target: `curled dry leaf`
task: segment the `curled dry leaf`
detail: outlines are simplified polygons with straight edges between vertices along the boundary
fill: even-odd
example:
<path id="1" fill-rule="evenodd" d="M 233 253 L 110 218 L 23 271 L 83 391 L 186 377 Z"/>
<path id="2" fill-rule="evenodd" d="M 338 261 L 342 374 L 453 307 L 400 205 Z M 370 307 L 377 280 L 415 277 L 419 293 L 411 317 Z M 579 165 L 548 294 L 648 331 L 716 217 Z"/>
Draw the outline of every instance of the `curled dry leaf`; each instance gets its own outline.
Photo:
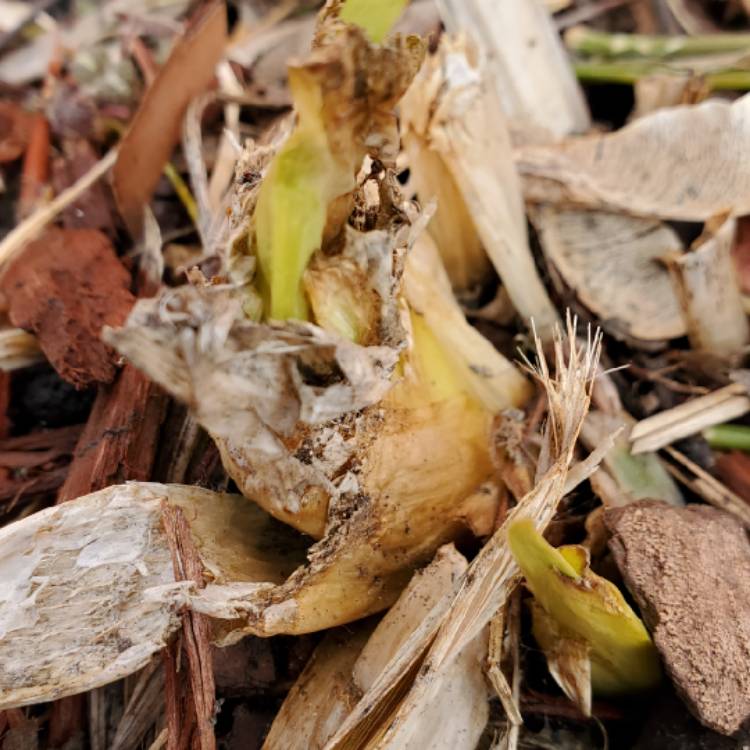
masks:
<path id="1" fill-rule="evenodd" d="M 202 10 L 187 33 L 179 39 L 165 64 L 146 93 L 122 143 L 113 172 L 113 188 L 120 211 L 129 229 L 136 237 L 140 237 L 144 207 L 149 201 L 174 146 L 178 143 L 184 113 L 190 101 L 207 88 L 214 76 L 214 68 L 226 47 L 226 10 L 223 3 L 213 2 Z"/>
<path id="2" fill-rule="evenodd" d="M 745 145 L 750 134 L 750 94 L 732 102 L 712 99 L 697 105 L 663 109 L 646 116 L 613 133 L 571 139 L 555 145 L 521 147 L 516 152 L 516 163 L 523 178 L 524 193 L 528 201 L 558 204 L 576 204 L 591 208 L 618 210 L 638 215 L 685 221 L 704 221 L 726 212 L 734 216 L 750 212 L 750 175 L 744 168 Z"/>
<path id="3" fill-rule="evenodd" d="M 533 319 L 538 330 L 548 336 L 558 316 L 537 273 L 528 242 L 525 215 L 503 110 L 496 92 L 476 63 L 470 47 L 464 39 L 443 37 L 437 54 L 427 60 L 401 104 L 402 129 L 422 200 L 443 199 L 443 212 L 451 212 L 452 185 L 443 196 L 431 177 L 445 170 L 451 175 L 486 252 L 501 278 L 516 309 L 527 321 Z M 441 237 L 436 241 L 449 268 L 461 269 L 452 280 L 454 285 L 464 280 L 475 280 L 481 275 L 483 263 L 476 251 L 476 243 L 462 218 L 461 243 L 457 248 L 446 244 L 449 238 Z M 458 252 L 470 251 L 468 268 Z M 427 166 L 423 167 L 420 154 L 426 149 Z M 435 233 L 448 218 L 443 216 L 435 226 Z"/>
<path id="4" fill-rule="evenodd" d="M 434 549 L 460 532 L 461 503 L 493 475 L 489 451 L 490 413 L 476 402 L 439 352 L 430 333 L 418 319 L 413 320 L 422 358 L 412 358 L 404 377 L 394 385 L 388 380 L 385 363 L 395 364 L 397 349 L 357 346 L 309 324 L 275 326 L 225 320 L 224 334 L 210 345 L 218 324 L 199 325 L 182 310 L 181 326 L 162 320 L 108 334 L 110 339 L 170 392 L 193 405 L 202 422 L 215 432 L 226 467 L 245 493 L 280 519 L 323 540 L 310 550 L 310 566 L 297 572 L 278 595 L 273 624 L 260 627 L 265 632 L 307 632 L 351 620 L 389 605 L 408 577 L 410 567 L 429 557 Z M 138 310 L 153 311 L 154 303 L 146 302 Z M 240 596 L 235 606 L 238 618 L 243 605 Z M 429 376 L 440 380 L 430 388 Z"/>
<path id="5" fill-rule="evenodd" d="M 560 210 L 550 206 L 542 206 L 532 214 L 545 255 L 554 265 L 581 302 L 597 315 L 604 327 L 615 335 L 624 334 L 632 338 L 650 341 L 669 339 L 685 335 L 687 329 L 669 274 L 660 259 L 670 253 L 682 253 L 682 243 L 674 231 L 664 224 L 655 221 L 618 214 L 590 211 Z"/>

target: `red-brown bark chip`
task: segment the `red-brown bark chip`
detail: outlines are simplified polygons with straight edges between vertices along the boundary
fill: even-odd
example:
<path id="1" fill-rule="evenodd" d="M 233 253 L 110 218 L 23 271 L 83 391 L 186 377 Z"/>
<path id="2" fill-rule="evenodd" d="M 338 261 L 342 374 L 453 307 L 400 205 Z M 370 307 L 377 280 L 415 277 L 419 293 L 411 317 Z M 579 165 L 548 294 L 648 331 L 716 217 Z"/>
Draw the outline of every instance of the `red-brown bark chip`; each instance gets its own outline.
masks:
<path id="1" fill-rule="evenodd" d="M 13 161 L 21 157 L 25 150 L 28 140 L 28 132 L 32 117 L 13 101 L 2 100 L 0 104 L 0 163 Z"/>
<path id="2" fill-rule="evenodd" d="M 750 715 L 750 545 L 744 528 L 729 514 L 709 506 L 691 505 L 682 509 L 649 499 L 623 507 L 608 510 L 604 518 L 612 534 L 610 546 L 628 588 L 638 603 L 674 685 L 690 710 L 705 725 L 724 734 L 734 734 Z"/>
<path id="3" fill-rule="evenodd" d="M 9 266 L 0 280 L 0 289 L 6 298 L 10 320 L 15 325 L 35 333 L 47 358 L 63 378 L 79 388 L 112 381 L 116 373 L 117 354 L 99 339 L 103 325 L 122 326 L 135 300 L 130 290 L 131 276 L 120 262 L 108 238 L 97 230 L 51 228 L 30 244 Z"/>

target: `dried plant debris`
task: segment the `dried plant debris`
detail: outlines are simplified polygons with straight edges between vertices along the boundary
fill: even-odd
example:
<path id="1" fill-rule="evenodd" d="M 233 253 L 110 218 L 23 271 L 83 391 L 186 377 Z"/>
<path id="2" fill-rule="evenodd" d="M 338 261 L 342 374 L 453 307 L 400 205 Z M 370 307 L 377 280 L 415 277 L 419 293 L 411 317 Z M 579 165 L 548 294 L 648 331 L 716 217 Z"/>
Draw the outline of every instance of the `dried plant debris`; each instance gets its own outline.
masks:
<path id="1" fill-rule="evenodd" d="M 455 596 L 448 595 L 441 599 L 392 660 L 327 746 L 329 750 L 366 747 L 368 738 L 377 738 L 372 747 L 400 747 L 421 732 L 427 707 L 438 694 L 458 655 L 486 627 L 499 609 L 504 606 L 518 581 L 520 572 L 507 545 L 507 527 L 514 519 L 528 517 L 542 530 L 551 519 L 564 492 L 574 446 L 589 404 L 592 378 L 597 366 L 600 345 L 598 335 L 581 349 L 576 344 L 574 323 L 569 321 L 566 340 L 559 336 L 555 343 L 556 380 L 551 379 L 544 357 L 540 354 L 538 374 L 547 392 L 551 413 L 545 431 L 536 484 L 484 547 L 469 567 Z M 588 473 L 594 471 L 603 453 L 612 446 L 608 441 L 587 460 Z M 580 482 L 587 472 L 579 472 Z"/>
<path id="2" fill-rule="evenodd" d="M 401 104 L 402 129 L 419 196 L 423 202 L 438 197 L 437 219 L 433 231 L 435 237 L 453 209 L 452 199 L 457 190 L 461 197 L 456 220 L 461 221 L 460 246 L 451 244 L 458 230 L 436 238 L 455 285 L 479 280 L 485 264 L 466 220 L 468 214 L 487 255 L 500 276 L 517 312 L 528 321 L 533 319 L 538 331 L 548 338 L 558 316 L 537 273 L 529 246 L 520 188 L 511 155 L 510 139 L 499 97 L 487 77 L 477 65 L 474 54 L 466 39 L 443 37 L 436 55 L 429 57 Z M 437 178 L 446 172 L 453 178 L 444 192 Z"/>
<path id="3" fill-rule="evenodd" d="M 28 244 L 22 254 L 4 270 L 0 284 L 7 301 L 11 323 L 35 333 L 41 349 L 63 378 L 80 388 L 96 383 L 109 383 L 115 378 L 117 355 L 99 339 L 103 325 L 119 325 L 124 322 L 135 300 L 130 291 L 130 275 L 119 260 L 109 239 L 99 231 L 87 229 L 69 230 L 51 227 L 38 239 Z"/>
<path id="4" fill-rule="evenodd" d="M 291 748 L 322 748 L 367 689 L 372 685 L 392 656 L 418 626 L 421 620 L 447 591 L 454 590 L 467 566 L 466 560 L 451 546 L 445 546 L 438 551 L 432 563 L 415 575 L 397 601 L 373 631 L 372 624 L 365 623 L 346 635 L 340 631 L 329 635 L 319 647 L 285 701 L 268 735 L 264 748 L 271 750 Z M 483 643 L 481 637 L 458 662 L 441 700 L 431 708 L 430 736 L 424 735 L 417 740 L 413 747 L 473 749 L 488 718 L 487 693 L 480 665 Z"/>
<path id="5" fill-rule="evenodd" d="M 750 178 L 743 168 L 744 145 L 750 125 L 750 96 L 746 95 L 732 103 L 715 98 L 697 105 L 663 109 L 639 119 L 616 132 L 573 139 L 555 145 L 522 147 L 516 151 L 516 163 L 524 180 L 524 193 L 528 201 L 558 204 L 577 204 L 591 208 L 616 210 L 638 215 L 686 221 L 704 221 L 724 212 L 736 216 L 750 212 Z"/>
<path id="6" fill-rule="evenodd" d="M 304 559 L 305 543 L 277 525 L 243 498 L 185 486 L 134 483 L 112 487 L 34 514 L 1 530 L 3 596 L 0 606 L 0 664 L 0 706 L 5 707 L 44 701 L 96 687 L 129 674 L 144 666 L 180 625 L 176 604 L 192 589 L 191 583 L 176 583 L 169 546 L 162 520 L 164 502 L 180 507 L 190 522 L 190 532 L 200 554 L 205 580 L 217 586 L 227 581 L 238 591 L 263 593 L 282 581 Z"/>
<path id="7" fill-rule="evenodd" d="M 682 244 L 674 230 L 659 222 L 617 214 L 593 211 L 560 210 L 544 205 L 532 213 L 532 219 L 540 234 L 540 240 L 545 254 L 580 301 L 600 319 L 604 327 L 614 335 L 625 335 L 633 339 L 656 341 L 674 338 L 685 335 L 687 327 L 668 272 L 661 261 L 666 254 L 682 254 Z"/>
<path id="8" fill-rule="evenodd" d="M 583 96 L 552 20 L 549 9 L 541 0 L 513 0 L 499 4 L 486 0 L 440 0 L 441 14 L 450 33 L 465 32 L 476 42 L 483 56 L 482 66 L 486 68 L 488 79 L 497 91 L 514 137 L 525 142 L 547 142 L 575 133 L 585 132 L 591 125 Z"/>
<path id="9" fill-rule="evenodd" d="M 333 2 L 322 11 L 311 56 L 291 69 L 292 90 L 298 117 L 292 132 L 281 128 L 279 142 L 241 160 L 233 211 L 233 230 L 224 275 L 210 286 L 199 282 L 138 304 L 125 327 L 108 331 L 105 338 L 167 391 L 190 406 L 195 417 L 216 439 L 225 467 L 243 493 L 273 515 L 320 541 L 310 550 L 310 562 L 274 594 L 265 624 L 247 625 L 256 632 L 308 632 L 348 622 L 390 606 L 416 566 L 429 560 L 437 547 L 462 535 L 469 506 L 481 486 L 496 482 L 490 452 L 490 428 L 496 409 L 522 405 L 529 392 L 525 378 L 471 329 L 450 295 L 437 256 L 408 270 L 409 289 L 401 291 L 404 257 L 426 221 L 399 194 L 393 168 L 398 142 L 393 108 L 422 60 L 422 43 L 412 38 L 390 37 L 381 45 L 370 44 L 365 30 L 341 22 Z M 244 181 L 245 167 L 259 165 L 261 183 Z M 237 598 L 237 617 L 245 605 Z"/>
<path id="10" fill-rule="evenodd" d="M 659 449 L 681 439 L 700 432 L 704 429 L 742 416 L 750 410 L 750 397 L 744 384 L 738 382 L 717 390 L 711 393 L 688 400 L 671 409 L 663 411 L 640 421 L 632 427 L 629 438 L 632 444 L 632 453 L 635 455 Z"/>
<path id="11" fill-rule="evenodd" d="M 732 516 L 713 508 L 694 505 L 683 508 L 676 508 L 652 501 L 643 501 L 621 508 L 608 510 L 606 522 L 613 536 L 610 545 L 628 588 L 638 603 L 668 672 L 683 700 L 702 723 L 724 734 L 733 734 L 750 715 L 750 616 L 750 548 L 745 530 Z"/>
<path id="12" fill-rule="evenodd" d="M 694 243 L 689 252 L 683 255 L 671 255 L 667 258 L 683 313 L 691 346 L 695 349 L 722 356 L 738 356 L 750 339 L 750 325 L 743 305 L 738 277 L 732 258 L 732 250 L 736 233 L 736 223 L 734 219 L 716 216 L 712 221 L 707 222 L 704 234 Z"/>
<path id="13" fill-rule="evenodd" d="M 176 44 L 169 58 L 143 99 L 120 148 L 113 172 L 113 186 L 119 209 L 131 232 L 139 240 L 142 229 L 143 209 L 150 199 L 167 161 L 180 136 L 183 115 L 190 101 L 207 88 L 213 78 L 214 69 L 226 47 L 226 9 L 222 2 L 210 2 L 201 12 L 188 31 Z"/>
<path id="14" fill-rule="evenodd" d="M 44 360 L 44 356 L 40 348 L 38 340 L 34 335 L 22 329 L 12 328 L 0 328 L 0 370 L 7 371 L 23 368 Z"/>

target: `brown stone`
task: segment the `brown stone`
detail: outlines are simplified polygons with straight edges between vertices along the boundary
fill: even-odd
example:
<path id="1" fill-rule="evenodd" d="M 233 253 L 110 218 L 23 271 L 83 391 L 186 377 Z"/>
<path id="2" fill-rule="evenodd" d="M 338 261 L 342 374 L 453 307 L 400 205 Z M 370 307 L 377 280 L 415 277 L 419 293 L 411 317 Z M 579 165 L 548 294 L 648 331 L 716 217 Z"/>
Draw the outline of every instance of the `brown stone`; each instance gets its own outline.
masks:
<path id="1" fill-rule="evenodd" d="M 605 519 L 612 536 L 610 546 L 627 586 L 637 602 L 676 689 L 692 713 L 706 726 L 724 734 L 734 734 L 750 715 L 750 545 L 744 528 L 729 514 L 709 506 L 693 505 L 681 508 L 646 499 L 624 507 L 608 510 Z"/>
<path id="2" fill-rule="evenodd" d="M 131 276 L 118 259 L 108 238 L 97 230 L 50 228 L 34 241 L 13 261 L 3 275 L 0 287 L 7 301 L 12 324 L 37 334 L 43 352 L 62 378 L 81 389 L 96 383 L 109 383 L 115 378 L 118 355 L 101 341 L 100 335 L 103 325 L 117 326 L 123 324 L 134 302 L 130 288 Z"/>

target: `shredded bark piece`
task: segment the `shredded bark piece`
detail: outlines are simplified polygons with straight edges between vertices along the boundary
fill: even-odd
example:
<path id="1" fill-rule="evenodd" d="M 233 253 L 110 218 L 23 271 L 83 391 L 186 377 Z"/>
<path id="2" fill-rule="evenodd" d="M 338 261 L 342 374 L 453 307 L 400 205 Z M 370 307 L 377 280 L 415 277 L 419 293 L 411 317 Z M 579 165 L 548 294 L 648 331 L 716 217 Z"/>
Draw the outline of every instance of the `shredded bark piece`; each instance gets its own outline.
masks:
<path id="1" fill-rule="evenodd" d="M 63 378 L 78 388 L 84 388 L 96 383 L 110 383 L 116 373 L 116 354 L 100 340 L 100 332 L 104 325 L 117 326 L 124 322 L 135 300 L 130 291 L 130 275 L 118 259 L 110 242 L 104 234 L 94 230 L 67 230 L 51 228 L 35 241 L 28 244 L 25 250 L 7 269 L 0 281 L 0 288 L 7 298 L 12 324 L 35 333 L 47 358 Z"/>
<path id="2" fill-rule="evenodd" d="M 210 620 L 205 616 L 187 609 L 183 615 L 182 643 L 185 649 L 189 666 L 189 673 L 197 726 L 199 750 L 216 750 L 216 741 L 213 726 L 216 707 L 215 700 L 215 688 L 210 641 Z M 162 519 L 167 540 L 169 544 L 176 581 L 185 580 L 193 581 L 200 588 L 205 585 L 202 562 L 183 511 L 162 501 Z M 173 681 L 180 653 L 167 649 L 165 659 L 168 696 L 175 688 Z M 168 738 L 168 749 L 180 747 L 172 729 L 181 724 L 174 721 L 175 701 L 170 699 L 168 706 L 170 732 Z"/>
<path id="3" fill-rule="evenodd" d="M 750 715 L 750 545 L 743 527 L 730 515 L 717 509 L 700 505 L 677 508 L 650 499 L 607 511 L 605 520 L 612 534 L 610 547 L 627 586 L 637 601 L 676 688 L 692 713 L 705 725 L 724 734 L 733 734 Z"/>
<path id="4" fill-rule="evenodd" d="M 175 45 L 168 59 L 147 91 L 122 143 L 119 156 L 113 171 L 113 187 L 120 212 L 132 234 L 137 237 L 141 234 L 143 219 L 143 207 L 148 203 L 160 177 L 162 169 L 179 139 L 182 119 L 189 102 L 210 85 L 216 64 L 219 60 L 226 44 L 226 10 L 223 2 L 212 2 L 204 5 L 193 18 L 189 27 Z"/>
<path id="5" fill-rule="evenodd" d="M 24 152 L 28 138 L 28 131 L 31 119 L 31 115 L 14 102 L 10 101 L 0 101 L 0 163 L 13 161 L 19 158 Z"/>
<path id="6" fill-rule="evenodd" d="M 160 429 L 166 413 L 167 399 L 160 389 L 130 365 L 125 365 L 114 384 L 99 389 L 90 417 L 76 446 L 70 470 L 58 497 L 58 502 L 74 499 L 93 491 L 127 480 L 149 480 L 154 463 Z"/>
<path id="7" fill-rule="evenodd" d="M 93 185 L 60 214 L 60 221 L 65 228 L 91 228 L 103 230 L 110 236 L 114 236 L 115 231 L 114 206 L 109 188 L 104 183 L 100 182 Z M 99 158 L 90 143 L 82 137 L 66 138 L 63 144 L 63 155 L 52 160 L 52 184 L 58 194 L 88 173 L 96 164 Z"/>
<path id="8" fill-rule="evenodd" d="M 750 455 L 739 451 L 733 451 L 718 456 L 715 461 L 716 472 L 723 483 L 750 504 Z"/>

